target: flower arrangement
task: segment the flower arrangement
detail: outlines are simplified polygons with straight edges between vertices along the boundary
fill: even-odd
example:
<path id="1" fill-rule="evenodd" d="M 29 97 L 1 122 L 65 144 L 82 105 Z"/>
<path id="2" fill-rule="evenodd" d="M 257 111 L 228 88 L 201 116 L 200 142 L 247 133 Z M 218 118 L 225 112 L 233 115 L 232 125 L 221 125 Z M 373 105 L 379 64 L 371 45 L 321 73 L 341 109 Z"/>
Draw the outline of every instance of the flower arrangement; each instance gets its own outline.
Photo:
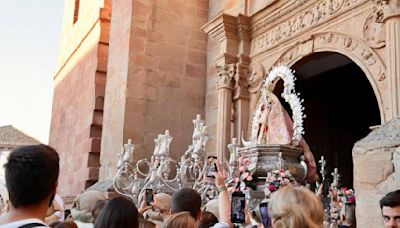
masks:
<path id="1" fill-rule="evenodd" d="M 253 176 L 255 169 L 257 160 L 257 157 L 252 158 L 246 157 L 240 157 L 239 160 L 237 175 L 236 177 L 232 177 L 231 179 L 227 181 L 227 188 L 229 192 L 249 190 L 250 188 L 254 189 L 255 188 L 255 184 L 253 182 Z"/>
<path id="2" fill-rule="evenodd" d="M 278 169 L 276 170 L 271 171 L 273 172 L 268 172 L 266 180 L 266 187 L 264 191 L 267 198 L 269 198 L 272 193 L 276 191 L 282 186 L 289 185 L 297 183 L 295 179 L 292 175 L 289 170 L 283 169 Z"/>
<path id="3" fill-rule="evenodd" d="M 339 202 L 342 202 L 344 204 L 354 204 L 355 202 L 355 193 L 353 189 L 349 189 L 345 187 L 341 187 L 343 188 L 338 189 L 337 194 Z"/>

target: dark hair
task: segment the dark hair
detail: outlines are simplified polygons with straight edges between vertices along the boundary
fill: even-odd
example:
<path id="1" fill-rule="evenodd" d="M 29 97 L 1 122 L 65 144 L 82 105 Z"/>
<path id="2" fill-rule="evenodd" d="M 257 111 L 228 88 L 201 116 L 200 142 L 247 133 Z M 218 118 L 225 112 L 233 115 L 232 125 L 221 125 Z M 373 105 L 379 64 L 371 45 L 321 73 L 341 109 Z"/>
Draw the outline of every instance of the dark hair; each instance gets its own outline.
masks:
<path id="1" fill-rule="evenodd" d="M 380 200 L 380 206 L 382 210 L 383 206 L 391 207 L 393 207 L 391 208 L 400 206 L 400 189 L 389 193 L 384 197 Z"/>
<path id="2" fill-rule="evenodd" d="M 111 199 L 101 211 L 97 219 L 94 224 L 94 228 L 118 228 L 122 227 L 127 228 L 138 228 L 138 212 L 136 207 L 133 202 L 127 199 L 122 197 Z"/>
<path id="3" fill-rule="evenodd" d="M 75 222 L 71 220 L 66 220 L 68 221 L 65 221 L 56 225 L 55 228 L 78 228 L 78 226 Z"/>
<path id="4" fill-rule="evenodd" d="M 200 223 L 199 228 L 206 228 L 213 227 L 218 221 L 217 217 L 212 213 L 207 211 L 203 211 L 202 214 L 201 222 Z"/>
<path id="5" fill-rule="evenodd" d="M 190 188 L 183 188 L 173 194 L 172 199 L 172 213 L 176 213 L 185 211 L 190 212 L 191 216 L 195 219 L 197 220 L 198 215 L 200 211 L 201 203 L 201 198 L 198 192 Z"/>
<path id="6" fill-rule="evenodd" d="M 101 211 L 108 202 L 108 200 L 98 200 L 95 204 L 92 210 L 93 224 L 100 213 Z"/>
<path id="7" fill-rule="evenodd" d="M 20 147 L 13 150 L 9 155 L 8 162 L 4 165 L 5 169 L 6 184 L 9 195 L 10 201 L 15 208 L 36 205 L 46 199 L 52 194 L 53 194 L 57 186 L 57 181 L 59 173 L 59 157 L 56 151 L 52 148 L 46 145 L 40 144 L 42 145 L 35 145 Z"/>

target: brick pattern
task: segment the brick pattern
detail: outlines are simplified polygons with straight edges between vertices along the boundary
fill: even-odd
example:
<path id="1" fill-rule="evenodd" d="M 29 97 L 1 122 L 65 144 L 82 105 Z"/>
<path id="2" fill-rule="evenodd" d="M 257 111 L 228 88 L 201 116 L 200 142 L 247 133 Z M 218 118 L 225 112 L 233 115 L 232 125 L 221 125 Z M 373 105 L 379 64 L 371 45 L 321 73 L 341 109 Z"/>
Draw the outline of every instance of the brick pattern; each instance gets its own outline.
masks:
<path id="1" fill-rule="evenodd" d="M 207 22 L 208 14 L 208 0 L 202 0 L 188 1 L 174 0 L 152 1 L 140 0 L 113 1 L 113 17 L 117 14 L 126 15 L 113 18 L 111 27 L 109 78 L 119 77 L 122 72 L 126 75 L 125 82 L 123 86 L 123 105 L 115 97 L 114 91 L 122 85 L 115 80 L 114 88 L 107 83 L 105 111 L 105 124 L 101 156 L 102 169 L 105 168 L 100 177 L 108 178 L 115 174 L 115 168 L 117 159 L 116 154 L 127 139 L 131 138 L 136 146 L 134 158 L 139 159 L 150 156 L 154 148 L 154 138 L 168 128 L 174 139 L 171 145 L 171 156 L 176 158 L 180 156 L 191 142 L 192 122 L 197 113 L 204 115 L 205 100 L 206 50 L 207 41 L 206 36 L 200 27 Z M 114 58 L 122 58 L 115 55 L 125 56 L 124 60 L 120 59 L 119 63 L 129 62 L 124 73 L 114 65 Z M 124 109 L 123 120 L 110 114 L 117 112 L 110 107 L 117 107 L 119 103 Z M 121 39 L 129 39 L 129 52 L 121 48 Z M 121 24 L 129 24 L 130 34 L 126 33 Z M 128 16 L 120 8 L 129 8 L 132 13 Z M 108 118 L 114 118 L 114 123 L 109 122 Z M 124 38 L 119 37 L 115 34 L 122 34 Z M 115 19 L 115 26 L 121 26 L 113 29 Z"/>
<path id="2" fill-rule="evenodd" d="M 73 35 L 77 37 L 69 42 L 62 40 L 62 47 L 60 68 L 55 77 L 56 86 L 54 92 L 52 120 L 49 144 L 55 148 L 60 155 L 60 163 L 59 192 L 63 197 L 72 198 L 86 188 L 90 186 L 98 180 L 100 163 L 100 155 L 104 102 L 108 55 L 108 49 L 111 8 L 110 1 L 106 0 L 103 5 L 85 2 L 80 7 L 80 18 L 71 28 L 68 24 L 70 20 L 65 20 L 63 34 L 64 38 Z M 65 19 L 69 17 L 73 8 L 66 4 Z"/>

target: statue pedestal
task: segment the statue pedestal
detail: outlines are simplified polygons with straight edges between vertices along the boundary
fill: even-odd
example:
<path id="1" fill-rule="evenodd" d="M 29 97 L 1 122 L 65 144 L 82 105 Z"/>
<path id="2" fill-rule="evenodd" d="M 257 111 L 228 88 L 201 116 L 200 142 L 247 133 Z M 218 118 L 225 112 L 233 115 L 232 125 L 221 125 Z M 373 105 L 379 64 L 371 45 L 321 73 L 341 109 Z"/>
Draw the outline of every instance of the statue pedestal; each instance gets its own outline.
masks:
<path id="1" fill-rule="evenodd" d="M 266 144 L 262 145 L 256 145 L 247 147 L 239 148 L 239 155 L 243 157 L 252 157 L 256 156 L 258 157 L 255 174 L 257 177 L 262 178 L 267 176 L 267 172 L 274 170 L 278 168 L 279 158 L 279 153 L 282 153 L 283 167 L 287 167 L 289 165 L 299 165 L 300 157 L 303 153 L 303 149 L 300 147 L 296 147 L 288 145 L 283 145 L 273 144 L 269 145 Z"/>
<path id="2" fill-rule="evenodd" d="M 300 157 L 303 153 L 303 149 L 300 147 L 296 147 L 288 145 L 273 144 L 269 145 L 265 144 L 263 145 L 257 145 L 239 148 L 239 156 L 252 159 L 257 158 L 256 168 L 254 174 L 257 178 L 257 189 L 250 192 L 251 197 L 250 198 L 249 207 L 252 209 L 260 203 L 265 197 L 264 192 L 265 184 L 265 180 L 267 176 L 267 172 L 275 170 L 279 168 L 279 153 L 282 153 L 282 168 L 287 168 L 290 166 L 301 167 L 300 162 Z M 302 174 L 304 175 L 304 171 Z"/>

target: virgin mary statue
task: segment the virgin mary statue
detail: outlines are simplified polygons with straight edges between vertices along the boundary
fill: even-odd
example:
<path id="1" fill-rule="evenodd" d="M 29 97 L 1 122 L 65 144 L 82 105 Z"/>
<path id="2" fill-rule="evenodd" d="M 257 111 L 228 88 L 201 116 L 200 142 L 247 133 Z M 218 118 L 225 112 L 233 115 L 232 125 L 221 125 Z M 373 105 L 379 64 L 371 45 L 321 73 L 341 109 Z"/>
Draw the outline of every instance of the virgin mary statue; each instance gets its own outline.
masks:
<path id="1" fill-rule="evenodd" d="M 270 103 L 269 107 L 261 106 L 261 111 L 258 124 L 257 140 L 257 144 L 274 144 L 289 145 L 292 143 L 293 131 L 293 122 L 291 118 L 285 109 L 282 105 L 278 98 L 274 93 L 270 93 Z M 314 157 L 309 147 L 304 138 L 301 138 L 299 145 L 303 148 L 303 151 L 305 158 L 307 166 L 307 176 L 309 181 L 313 181 L 318 180 L 317 169 Z"/>

